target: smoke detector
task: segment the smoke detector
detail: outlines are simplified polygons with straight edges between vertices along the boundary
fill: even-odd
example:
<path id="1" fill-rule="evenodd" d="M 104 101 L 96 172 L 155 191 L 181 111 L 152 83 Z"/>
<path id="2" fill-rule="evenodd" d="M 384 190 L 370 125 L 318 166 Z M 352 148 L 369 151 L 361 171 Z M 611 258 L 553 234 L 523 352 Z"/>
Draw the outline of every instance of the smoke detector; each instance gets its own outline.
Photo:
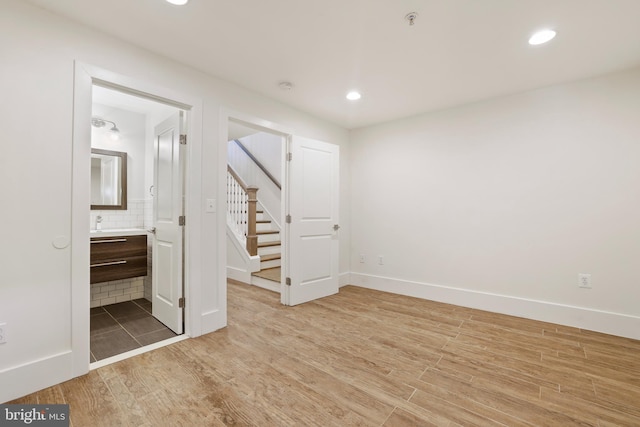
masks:
<path id="1" fill-rule="evenodd" d="M 293 89 L 293 85 L 291 82 L 287 81 L 283 81 L 278 84 L 278 86 L 279 88 L 284 91 L 290 91 Z"/>

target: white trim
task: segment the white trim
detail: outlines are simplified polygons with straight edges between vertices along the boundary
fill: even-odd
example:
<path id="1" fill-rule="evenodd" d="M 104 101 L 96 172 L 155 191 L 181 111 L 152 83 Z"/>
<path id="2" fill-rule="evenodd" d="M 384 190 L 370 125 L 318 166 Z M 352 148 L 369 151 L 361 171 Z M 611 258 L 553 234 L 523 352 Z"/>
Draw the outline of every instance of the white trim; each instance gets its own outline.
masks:
<path id="1" fill-rule="evenodd" d="M 247 283 L 250 283 L 251 279 L 251 273 L 260 270 L 260 256 L 250 256 L 238 240 L 236 233 L 227 224 L 226 231 L 226 237 L 234 246 L 242 259 L 245 267 L 244 269 L 226 265 L 226 276 L 229 278 Z"/>
<path id="2" fill-rule="evenodd" d="M 234 267 L 227 266 L 226 269 L 227 279 L 231 279 L 242 282 L 247 283 L 251 281 L 251 273 L 241 269 Z"/>
<path id="3" fill-rule="evenodd" d="M 349 272 L 342 272 L 344 273 L 339 273 L 339 287 L 343 287 L 347 285 L 351 284 L 351 273 Z"/>
<path id="4" fill-rule="evenodd" d="M 72 255 L 71 270 L 71 305 L 72 361 L 69 375 L 63 375 L 60 382 L 88 373 L 90 368 L 89 349 L 89 268 L 89 216 L 90 196 L 89 183 L 90 136 L 90 127 L 92 96 L 92 85 L 97 84 L 172 105 L 187 111 L 187 130 L 189 134 L 189 143 L 187 147 L 187 163 L 185 215 L 189 217 L 186 233 L 185 258 L 185 296 L 187 301 L 185 317 L 185 335 L 193 337 L 201 335 L 203 319 L 201 304 L 202 287 L 200 249 L 201 243 L 202 213 L 201 209 L 202 127 L 203 101 L 199 98 L 169 89 L 154 86 L 144 81 L 120 75 L 101 68 L 76 61 L 74 65 L 74 90 L 72 195 L 71 218 Z"/>
<path id="5" fill-rule="evenodd" d="M 351 272 L 351 284 L 356 286 L 451 304 L 563 325 L 635 339 L 640 339 L 640 317 L 581 307 L 496 294 L 431 284 Z"/>
<path id="6" fill-rule="evenodd" d="M 105 366 L 142 354 L 188 339 L 190 338 L 184 334 L 144 346 L 136 349 L 94 362 L 90 364 L 90 370 L 98 369 Z"/>
<path id="7" fill-rule="evenodd" d="M 73 112 L 72 163 L 71 238 L 71 353 L 72 359 L 70 375 L 59 382 L 88 373 L 90 360 L 90 285 L 89 269 L 90 213 L 90 190 L 88 182 L 90 175 L 88 164 L 90 157 L 90 150 L 91 132 L 90 125 L 92 106 L 92 73 L 82 64 L 76 61 L 74 72 L 74 99 Z M 86 158 L 86 162 L 78 161 Z"/>
<path id="8" fill-rule="evenodd" d="M 13 366 L 0 372 L 0 383 L 7 386 L 0 387 L 0 403 L 7 402 L 27 395 L 37 390 L 41 390 L 63 382 L 68 380 L 71 374 L 70 367 L 72 366 L 74 357 L 71 351 L 56 354 L 49 357 L 34 361 L 18 366 Z"/>
<path id="9" fill-rule="evenodd" d="M 270 280 L 255 276 L 250 276 L 250 284 L 257 287 L 277 293 L 280 293 L 281 283 L 275 282 Z"/>
<path id="10" fill-rule="evenodd" d="M 226 265 L 228 278 L 229 277 L 236 280 L 247 281 L 233 276 L 229 276 L 230 269 L 245 273 L 250 277 L 251 273 L 254 272 L 259 271 L 261 267 L 260 263 L 261 259 L 259 255 L 252 256 L 247 253 L 246 246 L 246 238 L 244 242 L 240 240 L 241 238 L 235 230 L 233 222 L 229 220 L 229 216 L 227 216 L 226 236 L 235 248 L 244 263 L 245 269 L 236 268 Z"/>

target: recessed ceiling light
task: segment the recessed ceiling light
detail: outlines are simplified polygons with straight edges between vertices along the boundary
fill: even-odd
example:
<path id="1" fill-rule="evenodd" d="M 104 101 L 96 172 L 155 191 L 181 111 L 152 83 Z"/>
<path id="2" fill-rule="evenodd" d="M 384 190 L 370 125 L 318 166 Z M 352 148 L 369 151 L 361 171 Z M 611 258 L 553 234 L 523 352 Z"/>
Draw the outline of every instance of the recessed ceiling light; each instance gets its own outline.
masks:
<path id="1" fill-rule="evenodd" d="M 556 31 L 548 29 L 546 29 L 537 32 L 531 36 L 529 40 L 529 44 L 534 45 L 538 45 L 543 44 L 553 39 L 556 35 Z"/>
<path id="2" fill-rule="evenodd" d="M 346 96 L 347 99 L 350 100 L 358 100 L 361 98 L 361 94 L 359 92 L 355 91 L 350 91 Z"/>
<path id="3" fill-rule="evenodd" d="M 183 5 L 187 4 L 189 0 L 165 0 L 168 2 L 175 5 Z"/>

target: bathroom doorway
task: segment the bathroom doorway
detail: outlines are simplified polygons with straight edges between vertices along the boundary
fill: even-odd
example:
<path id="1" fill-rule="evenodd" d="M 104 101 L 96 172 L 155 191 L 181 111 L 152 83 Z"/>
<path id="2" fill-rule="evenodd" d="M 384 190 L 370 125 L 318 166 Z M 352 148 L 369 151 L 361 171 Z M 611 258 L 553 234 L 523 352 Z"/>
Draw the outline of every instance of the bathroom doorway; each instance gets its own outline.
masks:
<path id="1" fill-rule="evenodd" d="M 184 188 L 185 166 L 182 141 L 187 113 L 178 107 L 111 88 L 93 84 L 92 89 L 91 122 L 91 143 L 92 161 L 90 232 L 91 242 L 90 305 L 90 363 L 102 361 L 176 337 L 184 332 L 184 282 L 183 278 L 184 258 Z M 119 174 L 104 165 L 115 152 L 123 160 Z"/>

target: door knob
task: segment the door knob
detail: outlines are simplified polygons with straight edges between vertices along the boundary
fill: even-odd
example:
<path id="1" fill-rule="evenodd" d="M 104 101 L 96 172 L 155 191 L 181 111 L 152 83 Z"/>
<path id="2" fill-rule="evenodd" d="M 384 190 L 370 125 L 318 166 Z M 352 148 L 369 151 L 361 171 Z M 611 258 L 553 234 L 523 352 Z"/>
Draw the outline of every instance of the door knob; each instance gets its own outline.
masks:
<path id="1" fill-rule="evenodd" d="M 340 226 L 338 224 L 334 224 L 333 229 L 336 231 L 340 229 Z"/>
<path id="2" fill-rule="evenodd" d="M 153 228 L 146 230 L 150 233 L 155 235 L 156 233 L 156 227 L 151 227 Z"/>

